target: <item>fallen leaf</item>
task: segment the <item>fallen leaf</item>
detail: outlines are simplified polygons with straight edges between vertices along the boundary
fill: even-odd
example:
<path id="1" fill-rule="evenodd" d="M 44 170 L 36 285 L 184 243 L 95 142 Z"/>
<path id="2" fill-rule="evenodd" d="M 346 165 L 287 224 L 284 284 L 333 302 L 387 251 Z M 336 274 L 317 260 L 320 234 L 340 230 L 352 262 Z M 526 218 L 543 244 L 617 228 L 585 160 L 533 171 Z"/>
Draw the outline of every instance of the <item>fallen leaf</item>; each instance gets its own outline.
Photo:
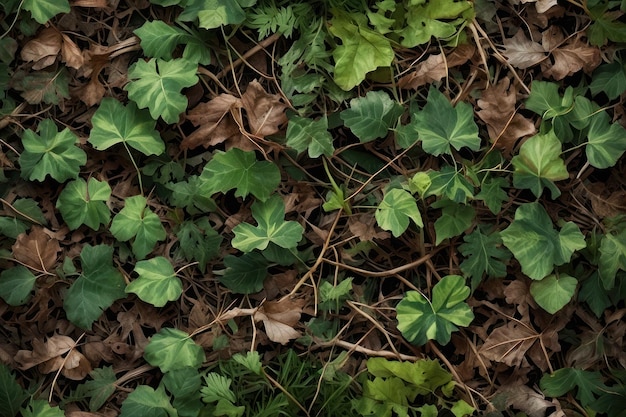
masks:
<path id="1" fill-rule="evenodd" d="M 491 332 L 480 349 L 479 352 L 484 358 L 513 367 L 521 366 L 527 359 L 525 357 L 526 353 L 540 337 L 538 333 L 528 325 L 524 325 L 519 322 L 511 321 L 505 325 L 497 328 Z"/>
<path id="2" fill-rule="evenodd" d="M 304 303 L 303 299 L 295 301 L 287 299 L 278 301 L 269 301 L 265 303 L 255 312 L 254 317 L 255 321 L 263 321 L 266 333 L 269 339 L 274 342 L 285 344 L 291 340 L 301 336 L 300 332 L 293 328 L 299 322 Z"/>
<path id="3" fill-rule="evenodd" d="M 99 81 L 97 77 L 92 77 L 88 83 L 81 87 L 78 93 L 78 98 L 88 106 L 90 107 L 95 105 L 99 103 L 102 99 L 106 91 L 103 85 Z"/>
<path id="4" fill-rule="evenodd" d="M 376 218 L 370 213 L 364 213 L 360 214 L 356 214 L 348 217 L 348 225 L 350 232 L 355 236 L 361 241 L 371 242 L 374 238 L 383 240 L 387 239 L 391 236 L 389 232 L 380 230 L 376 226 Z"/>
<path id="5" fill-rule="evenodd" d="M 59 242 L 48 235 L 45 231 L 43 227 L 33 226 L 29 234 L 23 233 L 18 236 L 12 248 L 13 254 L 16 260 L 38 271 L 48 271 L 53 269 L 57 262 L 57 255 L 60 250 Z"/>
<path id="6" fill-rule="evenodd" d="M 254 136 L 264 138 L 264 137 L 278 133 L 283 125 L 287 122 L 287 117 L 285 111 L 288 106 L 283 102 L 281 96 L 267 93 L 258 81 L 254 80 L 248 86 L 241 98 L 242 105 L 246 112 L 248 125 L 250 129 L 249 133 Z"/>
<path id="7" fill-rule="evenodd" d="M 464 64 L 474 55 L 475 49 L 473 45 L 468 44 L 461 45 L 456 48 L 450 53 L 446 55 L 442 54 L 435 54 L 431 55 L 424 61 L 417 64 L 414 71 L 402 77 L 398 82 L 399 87 L 405 89 L 416 89 L 420 86 L 439 81 L 448 75 L 449 70 L 454 67 Z"/>
<path id="8" fill-rule="evenodd" d="M 558 0 L 521 0 L 521 3 L 534 3 L 537 11 L 539 13 L 545 13 L 551 8 L 558 5 Z M 514 4 L 520 3 L 518 1 L 514 1 Z"/>
<path id="9" fill-rule="evenodd" d="M 549 415 L 549 417 L 560 417 L 566 415 L 560 410 L 560 406 L 545 399 L 545 396 L 541 393 L 536 391 L 525 385 L 514 385 L 500 391 L 498 395 L 503 396 L 507 407 L 512 407 L 525 413 L 530 417 L 543 417 L 547 416 L 547 409 L 557 406 L 557 411 Z"/>
<path id="10" fill-rule="evenodd" d="M 78 69 L 82 67 L 84 63 L 84 57 L 79 47 L 66 35 L 62 33 L 62 42 L 61 51 L 62 61 L 66 63 L 67 66 L 73 68 Z"/>
<path id="11" fill-rule="evenodd" d="M 83 380 L 92 369 L 90 362 L 81 353 L 76 350 L 76 344 L 74 340 L 68 336 L 54 335 L 45 342 L 35 339 L 32 342 L 33 350 L 19 350 L 14 358 L 16 362 L 21 370 L 26 370 L 38 365 L 41 373 L 50 373 L 55 372 L 61 369 L 61 373 L 66 377 L 73 380 Z"/>
<path id="12" fill-rule="evenodd" d="M 241 104 L 240 99 L 229 94 L 222 94 L 205 103 L 201 103 L 187 113 L 187 119 L 191 121 L 193 125 L 199 128 L 190 135 L 184 138 L 181 143 L 181 149 L 193 149 L 199 146 L 203 146 L 206 148 L 217 145 L 227 140 L 242 137 L 240 129 L 234 118 L 233 113 L 239 112 Z"/>
<path id="13" fill-rule="evenodd" d="M 574 74 L 582 70 L 588 74 L 601 64 L 601 54 L 598 48 L 591 47 L 577 39 L 575 41 L 561 48 L 554 49 L 551 54 L 554 63 L 550 64 L 548 60 L 542 62 L 542 67 L 545 75 L 552 77 L 556 80 L 560 80 L 566 77 Z"/>
<path id="14" fill-rule="evenodd" d="M 509 64 L 520 69 L 525 69 L 538 64 L 544 60 L 547 55 L 542 45 L 527 38 L 523 30 L 518 30 L 516 34 L 511 38 L 507 38 L 503 41 L 505 49 L 503 53 L 508 59 Z"/>
<path id="15" fill-rule="evenodd" d="M 32 39 L 25 44 L 20 53 L 20 57 L 27 62 L 34 62 L 33 67 L 34 70 L 39 70 L 54 64 L 62 46 L 62 38 L 61 33 L 51 26 L 43 29 L 36 38 Z"/>

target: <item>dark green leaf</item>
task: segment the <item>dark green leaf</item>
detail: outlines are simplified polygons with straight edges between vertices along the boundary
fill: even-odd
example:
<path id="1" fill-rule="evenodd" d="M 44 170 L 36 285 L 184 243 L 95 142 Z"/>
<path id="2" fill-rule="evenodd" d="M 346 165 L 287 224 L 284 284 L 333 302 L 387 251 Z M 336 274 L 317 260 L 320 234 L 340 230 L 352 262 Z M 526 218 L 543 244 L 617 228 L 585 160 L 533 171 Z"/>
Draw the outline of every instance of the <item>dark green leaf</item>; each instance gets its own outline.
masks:
<path id="1" fill-rule="evenodd" d="M 0 363 L 0 415 L 3 417 L 15 417 L 18 413 L 21 406 L 24 401 L 28 396 L 28 394 L 16 381 L 15 377 L 6 365 Z"/>
<path id="2" fill-rule="evenodd" d="M 402 113 L 402 106 L 391 100 L 388 94 L 383 91 L 370 91 L 363 97 L 355 98 L 350 101 L 350 107 L 340 113 L 341 118 L 345 124 L 359 139 L 361 143 L 369 142 L 386 136 L 388 131 L 397 120 Z"/>
<path id="3" fill-rule="evenodd" d="M 562 368 L 551 374 L 546 374 L 541 378 L 540 387 L 546 396 L 559 397 L 564 395 L 575 388 L 577 388 L 577 392 L 576 396 L 581 402 L 582 406 L 589 406 L 596 398 L 594 394 L 601 394 L 610 389 L 604 384 L 602 376 L 599 371 L 588 371 L 572 368 Z"/>
<path id="4" fill-rule="evenodd" d="M 502 277 L 506 275 L 506 267 L 505 263 L 510 257 L 509 252 L 501 246 L 503 246 L 499 231 L 488 234 L 483 233 L 483 228 L 478 227 L 471 234 L 464 236 L 464 243 L 458 249 L 466 259 L 460 265 L 461 270 L 467 275 L 471 277 L 472 289 L 475 289 L 485 273 L 489 277 Z"/>
<path id="5" fill-rule="evenodd" d="M 72 230 L 76 229 L 84 224 L 94 230 L 98 230 L 101 223 L 105 225 L 109 222 L 110 216 L 110 211 L 107 205 L 111 192 L 110 186 L 105 182 L 101 182 L 92 177 L 87 182 L 81 178 L 68 183 L 60 194 L 56 205 L 68 226 Z"/>
<path id="6" fill-rule="evenodd" d="M 195 221 L 186 221 L 181 224 L 176 232 L 176 236 L 180 244 L 179 251 L 186 260 L 190 262 L 194 261 L 198 262 L 198 268 L 205 273 L 207 262 L 218 254 L 222 240 L 222 237 L 215 231 L 207 218 L 202 218 Z"/>
<path id="7" fill-rule="evenodd" d="M 224 274 L 220 279 L 220 282 L 233 292 L 243 294 L 250 294 L 258 292 L 263 288 L 263 283 L 268 273 L 268 269 L 269 265 L 266 259 L 258 252 L 246 253 L 239 257 L 229 255 L 224 258 L 224 264 L 227 268 Z"/>
<path id="8" fill-rule="evenodd" d="M 139 385 L 134 391 L 130 393 L 123 403 L 119 417 L 136 417 L 140 416 L 161 417 L 177 417 L 178 415 L 176 411 L 172 406 L 163 386 L 159 386 L 156 390 L 146 385 Z"/>
<path id="9" fill-rule="evenodd" d="M 438 245 L 445 239 L 459 235 L 469 228 L 472 224 L 475 214 L 475 210 L 470 206 L 459 204 L 449 200 L 442 200 L 432 205 L 435 208 L 442 208 L 442 215 L 435 221 L 434 226 L 436 234 L 436 245 Z"/>
<path id="10" fill-rule="evenodd" d="M 0 296 L 8 305 L 15 306 L 23 305 L 29 298 L 35 284 L 37 277 L 27 268 L 19 264 L 18 266 L 3 270 L 0 274 Z"/>

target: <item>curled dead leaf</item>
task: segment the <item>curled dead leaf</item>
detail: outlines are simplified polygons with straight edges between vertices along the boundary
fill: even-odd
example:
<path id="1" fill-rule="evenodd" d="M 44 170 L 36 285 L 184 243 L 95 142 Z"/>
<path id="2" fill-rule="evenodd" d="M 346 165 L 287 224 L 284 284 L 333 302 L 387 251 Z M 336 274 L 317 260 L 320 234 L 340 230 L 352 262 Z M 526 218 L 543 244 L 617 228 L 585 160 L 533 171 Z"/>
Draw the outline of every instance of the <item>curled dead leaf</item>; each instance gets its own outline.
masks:
<path id="1" fill-rule="evenodd" d="M 416 89 L 420 86 L 439 81 L 448 75 L 448 71 L 452 68 L 463 64 L 469 60 L 475 54 L 475 46 L 468 44 L 459 46 L 447 54 L 435 54 L 431 55 L 424 61 L 417 64 L 415 70 L 401 78 L 398 82 L 399 87 L 405 89 Z"/>
<path id="2" fill-rule="evenodd" d="M 518 30 L 516 34 L 511 38 L 504 39 L 504 54 L 507 58 L 509 63 L 513 66 L 522 69 L 528 68 L 538 64 L 546 58 L 547 54 L 542 45 L 527 38 L 523 30 Z"/>
<path id="3" fill-rule="evenodd" d="M 277 301 L 269 301 L 265 303 L 255 312 L 254 317 L 255 321 L 263 321 L 266 334 L 270 340 L 284 345 L 293 339 L 300 337 L 301 333 L 293 328 L 299 321 L 304 303 L 303 299 L 296 300 L 284 299 Z"/>
<path id="4" fill-rule="evenodd" d="M 32 341 L 33 351 L 23 350 L 18 351 L 14 358 L 20 369 L 26 370 L 38 365 L 40 372 L 47 374 L 61 370 L 62 375 L 73 380 L 82 380 L 91 372 L 92 366 L 85 356 L 76 349 L 76 344 L 74 340 L 68 336 L 54 335 L 45 342 L 35 339 Z"/>
<path id="5" fill-rule="evenodd" d="M 23 233 L 18 236 L 12 248 L 13 254 L 16 260 L 38 271 L 49 271 L 53 269 L 57 262 L 57 255 L 61 249 L 58 241 L 47 234 L 43 227 L 33 226 L 29 234 Z"/>
<path id="6" fill-rule="evenodd" d="M 20 53 L 20 57 L 27 62 L 34 62 L 33 67 L 32 67 L 35 71 L 53 65 L 62 47 L 62 38 L 61 33 L 52 27 L 47 27 L 40 32 L 36 38 L 32 39 L 25 44 Z"/>
<path id="7" fill-rule="evenodd" d="M 249 133 L 253 135 L 261 138 L 278 133 L 283 125 L 287 122 L 287 117 L 285 111 L 288 106 L 283 102 L 281 96 L 267 93 L 258 81 L 254 80 L 248 86 L 241 98 L 242 105 L 246 112 L 248 124 L 250 128 Z"/>

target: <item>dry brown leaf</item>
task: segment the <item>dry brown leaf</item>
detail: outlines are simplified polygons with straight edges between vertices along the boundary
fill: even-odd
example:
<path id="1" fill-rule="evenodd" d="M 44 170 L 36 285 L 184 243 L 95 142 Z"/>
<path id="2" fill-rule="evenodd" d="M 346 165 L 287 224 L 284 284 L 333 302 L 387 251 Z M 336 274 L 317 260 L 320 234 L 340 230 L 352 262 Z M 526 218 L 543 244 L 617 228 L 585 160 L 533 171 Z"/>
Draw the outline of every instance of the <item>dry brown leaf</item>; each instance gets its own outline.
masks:
<path id="1" fill-rule="evenodd" d="M 34 62 L 33 69 L 38 70 L 42 69 L 54 64 L 62 46 L 62 38 L 61 33 L 52 27 L 48 27 L 43 29 L 38 35 L 37 37 L 27 42 L 22 49 L 20 53 L 21 58 L 27 62 Z"/>
<path id="2" fill-rule="evenodd" d="M 600 50 L 586 45 L 578 40 L 572 44 L 566 46 L 552 51 L 552 55 L 554 62 L 549 68 L 544 69 L 544 73 L 556 80 L 560 80 L 576 73 L 582 69 L 585 73 L 591 73 L 601 62 Z"/>
<path id="3" fill-rule="evenodd" d="M 518 140 L 524 137 L 532 135 L 536 132 L 533 122 L 520 114 L 516 113 L 517 94 L 515 88 L 510 88 L 510 79 L 504 77 L 496 86 L 492 86 L 483 91 L 482 95 L 477 104 L 480 109 L 477 113 L 478 117 L 486 123 L 490 140 L 495 143 L 496 148 L 502 150 L 506 157 L 510 155 Z"/>
<path id="4" fill-rule="evenodd" d="M 293 328 L 300 319 L 304 300 L 293 300 L 286 299 L 278 301 L 269 301 L 265 303 L 255 312 L 254 317 L 255 321 L 264 321 L 265 332 L 270 340 L 277 343 L 286 344 L 291 340 L 300 337 L 301 333 Z"/>
<path id="5" fill-rule="evenodd" d="M 200 146 L 207 148 L 221 143 L 229 139 L 241 138 L 240 128 L 236 122 L 233 114 L 239 113 L 241 105 L 241 100 L 229 94 L 221 94 L 208 102 L 199 104 L 188 113 L 187 119 L 191 121 L 194 126 L 200 127 L 190 135 L 184 138 L 181 143 L 181 149 L 193 149 Z"/>
<path id="6" fill-rule="evenodd" d="M 504 396 L 506 405 L 508 407 L 512 407 L 525 413 L 530 417 L 546 417 L 548 409 L 556 406 L 557 410 L 548 417 L 560 417 L 565 416 L 558 403 L 554 403 L 545 399 L 545 396 L 541 393 L 536 391 L 525 385 L 514 385 L 500 391 L 498 395 Z"/>
<path id="7" fill-rule="evenodd" d="M 529 3 L 534 3 L 537 11 L 539 13 L 545 13 L 551 8 L 558 5 L 558 0 L 522 0 L 520 1 L 524 4 Z M 520 0 L 513 0 L 512 3 L 515 4 L 519 4 Z"/>
<path id="8" fill-rule="evenodd" d="M 431 55 L 424 61 L 416 65 L 416 70 L 402 77 L 398 82 L 399 87 L 405 89 L 416 89 L 420 86 L 439 81 L 448 75 L 449 69 L 463 64 L 469 60 L 473 55 L 476 48 L 472 45 L 469 44 L 465 45 L 461 45 L 456 48 L 450 53 L 446 55 L 442 54 Z"/>
<path id="9" fill-rule="evenodd" d="M 281 96 L 267 93 L 258 81 L 254 80 L 248 86 L 241 98 L 242 105 L 246 112 L 248 125 L 250 129 L 249 133 L 257 137 L 265 138 L 264 137 L 278 133 L 283 125 L 288 121 L 285 112 L 288 106 L 282 101 Z"/>
<path id="10" fill-rule="evenodd" d="M 79 47 L 66 35 L 62 33 L 62 42 L 61 51 L 62 61 L 66 63 L 67 66 L 73 68 L 78 69 L 82 67 L 84 63 L 84 57 Z"/>
<path id="11" fill-rule="evenodd" d="M 33 226 L 29 234 L 23 233 L 18 236 L 12 248 L 13 254 L 16 260 L 38 271 L 48 271 L 53 269 L 57 262 L 57 255 L 61 249 L 58 241 L 50 237 L 45 231 L 43 227 Z"/>
<path id="12" fill-rule="evenodd" d="M 508 59 L 509 64 L 520 69 L 525 69 L 538 64 L 544 60 L 547 55 L 542 45 L 527 38 L 523 30 L 518 30 L 516 34 L 511 38 L 504 39 L 504 45 L 505 49 L 503 52 Z"/>
<path id="13" fill-rule="evenodd" d="M 518 367 L 526 362 L 525 354 L 540 337 L 538 333 L 528 325 L 524 325 L 515 321 L 510 321 L 505 325 L 497 328 L 490 333 L 487 339 L 478 352 L 485 358 L 497 362 L 506 364 L 512 367 Z"/>
<path id="14" fill-rule="evenodd" d="M 23 370 L 29 369 L 35 366 L 39 366 L 40 373 L 50 373 L 55 372 L 61 369 L 61 373 L 67 378 L 75 380 L 83 380 L 92 369 L 90 362 L 81 353 L 76 350 L 76 344 L 74 340 L 68 336 L 54 335 L 45 342 L 36 339 L 32 340 L 33 350 L 21 350 L 17 352 L 14 359 L 19 364 L 19 368 Z"/>
<path id="15" fill-rule="evenodd" d="M 354 236 L 358 237 L 360 241 L 372 241 L 374 238 L 379 239 L 386 239 L 390 237 L 390 232 L 379 230 L 376 226 L 376 218 L 370 213 L 354 214 L 348 218 L 348 226 L 350 231 Z"/>

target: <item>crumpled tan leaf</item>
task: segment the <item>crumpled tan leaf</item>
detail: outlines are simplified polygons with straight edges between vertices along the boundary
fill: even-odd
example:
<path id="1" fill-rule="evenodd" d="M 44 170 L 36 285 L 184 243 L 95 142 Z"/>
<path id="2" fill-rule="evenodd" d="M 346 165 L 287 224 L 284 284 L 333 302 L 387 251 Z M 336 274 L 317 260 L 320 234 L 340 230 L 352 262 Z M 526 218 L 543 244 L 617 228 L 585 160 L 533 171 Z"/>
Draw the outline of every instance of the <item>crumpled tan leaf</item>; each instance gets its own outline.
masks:
<path id="1" fill-rule="evenodd" d="M 415 70 L 404 76 L 398 82 L 398 87 L 405 89 L 415 89 L 423 85 L 439 81 L 447 76 L 450 69 L 463 64 L 469 60 L 475 54 L 475 46 L 468 44 L 460 45 L 448 54 L 435 54 L 431 55 L 424 61 L 419 63 L 415 66 Z"/>
<path id="2" fill-rule="evenodd" d="M 304 303 L 304 299 L 296 300 L 284 299 L 277 301 L 270 301 L 266 302 L 255 312 L 254 317 L 255 321 L 263 321 L 266 334 L 271 341 L 283 344 L 287 343 L 291 340 L 301 336 L 300 332 L 293 328 L 299 321 Z"/>
<path id="3" fill-rule="evenodd" d="M 538 64 L 547 58 L 547 54 L 542 45 L 527 38 L 523 30 L 519 29 L 512 38 L 507 38 L 503 40 L 504 48 L 503 54 L 507 57 L 509 64 L 520 69 L 525 69 Z"/>
<path id="4" fill-rule="evenodd" d="M 13 254 L 16 260 L 38 271 L 49 271 L 53 269 L 57 261 L 57 255 L 61 249 L 58 241 L 47 234 L 43 227 L 33 226 L 29 234 L 23 233 L 19 235 L 12 247 Z"/>
<path id="5" fill-rule="evenodd" d="M 32 69 L 37 70 L 45 68 L 55 63 L 57 57 L 60 52 L 62 60 L 69 67 L 79 69 L 84 63 L 84 57 L 79 47 L 66 35 L 51 27 L 47 27 L 42 30 L 36 38 L 32 39 L 25 44 L 20 53 L 21 58 L 25 61 L 34 63 Z"/>
<path id="6" fill-rule="evenodd" d="M 91 372 L 92 366 L 85 356 L 76 349 L 76 344 L 74 340 L 68 336 L 54 335 L 45 342 L 35 339 L 32 342 L 33 350 L 19 350 L 14 358 L 20 369 L 26 370 L 38 365 L 40 373 L 50 373 L 55 372 L 61 369 L 61 374 L 70 379 L 75 380 L 82 380 Z"/>

